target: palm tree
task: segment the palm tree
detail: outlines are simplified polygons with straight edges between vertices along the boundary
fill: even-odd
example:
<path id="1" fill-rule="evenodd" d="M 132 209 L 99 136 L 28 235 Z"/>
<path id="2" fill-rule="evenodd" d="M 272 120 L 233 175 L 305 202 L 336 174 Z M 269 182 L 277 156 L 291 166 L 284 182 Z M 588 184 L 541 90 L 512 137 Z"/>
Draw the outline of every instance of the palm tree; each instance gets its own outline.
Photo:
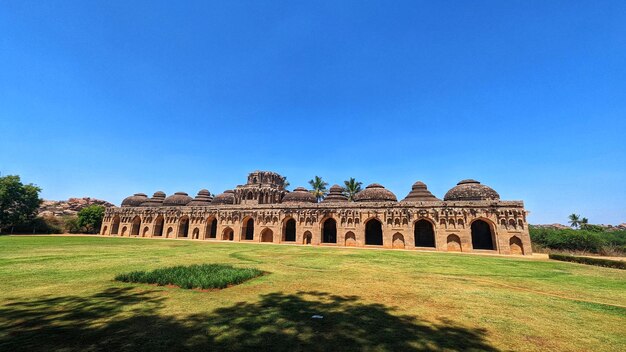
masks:
<path id="1" fill-rule="evenodd" d="M 312 188 L 311 192 L 314 194 L 317 199 L 318 203 L 319 202 L 323 199 L 326 194 L 328 183 L 323 181 L 321 177 L 315 175 L 314 179 L 310 180 L 309 183 L 310 184 Z"/>
<path id="2" fill-rule="evenodd" d="M 580 221 L 580 228 L 584 230 L 588 229 L 587 228 L 588 223 L 588 219 L 585 217 L 583 217 Z"/>
<path id="3" fill-rule="evenodd" d="M 359 192 L 361 191 L 362 182 L 357 182 L 354 177 L 353 179 L 352 177 L 348 180 L 344 181 L 344 194 L 349 197 L 348 198 L 349 202 L 354 200 L 354 195 Z"/>
<path id="4" fill-rule="evenodd" d="M 580 226 L 581 222 L 580 215 L 575 214 L 571 214 L 570 216 L 569 214 L 569 222 L 571 227 L 577 228 Z"/>
<path id="5" fill-rule="evenodd" d="M 290 182 L 287 181 L 287 177 L 283 177 L 283 189 L 285 189 L 286 191 L 287 187 L 291 186 L 290 185 Z"/>

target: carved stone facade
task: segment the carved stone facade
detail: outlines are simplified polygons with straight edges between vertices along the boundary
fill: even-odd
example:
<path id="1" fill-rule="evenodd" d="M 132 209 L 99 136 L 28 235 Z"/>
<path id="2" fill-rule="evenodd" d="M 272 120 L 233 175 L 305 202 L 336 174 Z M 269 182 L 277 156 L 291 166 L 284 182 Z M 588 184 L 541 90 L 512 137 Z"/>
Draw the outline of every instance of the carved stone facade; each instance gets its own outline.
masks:
<path id="1" fill-rule="evenodd" d="M 463 180 L 446 194 L 443 201 L 432 195 L 421 182 L 417 182 L 407 197 L 398 203 L 394 195 L 379 184 L 372 184 L 355 196 L 355 202 L 349 202 L 338 193 L 339 186 L 332 186 L 330 200 L 318 203 L 299 188 L 290 193 L 284 189 L 284 178 L 276 173 L 258 171 L 250 174 L 247 184 L 238 186 L 234 191 L 228 191 L 211 199 L 205 190 L 200 191 L 201 205 L 195 205 L 186 194 L 175 194 L 176 205 L 163 205 L 163 193 L 158 191 L 152 199 L 142 194 L 145 203 L 137 205 L 138 195 L 130 196 L 121 207 L 107 208 L 100 234 L 108 236 L 120 236 L 244 242 L 265 242 L 310 245 L 396 248 L 528 255 L 532 253 L 525 208 L 522 201 L 502 201 L 494 190 L 473 180 Z M 186 199 L 188 204 L 180 205 Z"/>

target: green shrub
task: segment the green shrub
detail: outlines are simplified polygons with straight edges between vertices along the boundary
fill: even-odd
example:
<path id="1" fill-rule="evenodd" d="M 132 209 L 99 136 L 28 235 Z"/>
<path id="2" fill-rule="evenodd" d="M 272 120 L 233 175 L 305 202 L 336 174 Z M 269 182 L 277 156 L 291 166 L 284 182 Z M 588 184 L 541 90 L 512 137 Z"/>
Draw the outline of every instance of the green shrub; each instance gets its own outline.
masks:
<path id="1" fill-rule="evenodd" d="M 79 223 L 79 220 L 77 216 L 68 216 L 63 218 L 64 224 L 64 228 L 66 232 L 74 234 L 81 233 L 83 232 Z"/>
<path id="2" fill-rule="evenodd" d="M 538 228 L 530 227 L 531 240 L 538 245 L 551 249 L 578 251 L 583 251 L 596 253 L 600 253 L 607 243 L 602 234 L 584 230 L 564 229 Z"/>
<path id="3" fill-rule="evenodd" d="M 626 247 L 626 230 L 618 230 L 614 231 L 605 231 L 602 236 L 606 239 L 607 243 L 613 246 L 620 247 Z"/>
<path id="4" fill-rule="evenodd" d="M 586 225 L 584 229 L 577 230 L 571 229 L 541 228 L 530 226 L 530 234 L 533 245 L 538 248 L 545 248 L 554 250 L 571 251 L 579 251 L 603 254 L 615 254 L 626 253 L 626 231 L 622 230 L 610 230 L 597 225 Z"/>
<path id="5" fill-rule="evenodd" d="M 594 232 L 604 232 L 605 228 L 599 225 L 587 224 L 581 224 L 580 227 L 583 230 Z"/>
<path id="6" fill-rule="evenodd" d="M 612 268 L 622 269 L 626 270 L 626 262 L 599 258 L 582 257 L 569 255 L 559 254 L 549 254 L 549 259 L 571 262 Z"/>
<path id="7" fill-rule="evenodd" d="M 147 271 L 136 271 L 124 274 L 117 275 L 114 280 L 126 282 L 156 284 L 160 286 L 167 285 L 175 285 L 182 288 L 189 289 L 195 288 L 208 289 L 219 289 L 238 284 L 255 277 L 262 275 L 262 271 L 254 268 L 236 268 L 229 265 L 211 264 L 201 264 L 203 265 L 179 266 L 169 267 L 146 272 Z"/>
<path id="8" fill-rule="evenodd" d="M 14 226 L 14 234 L 58 234 L 63 233 L 63 225 L 61 220 L 53 216 L 47 217 L 37 217 L 29 221 L 18 226 Z"/>

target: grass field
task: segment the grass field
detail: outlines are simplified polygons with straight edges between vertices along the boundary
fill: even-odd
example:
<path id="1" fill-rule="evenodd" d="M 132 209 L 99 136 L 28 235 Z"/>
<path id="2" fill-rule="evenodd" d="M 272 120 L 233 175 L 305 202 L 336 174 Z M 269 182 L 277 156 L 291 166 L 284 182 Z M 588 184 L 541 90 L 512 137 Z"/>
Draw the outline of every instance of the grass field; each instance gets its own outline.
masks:
<path id="1" fill-rule="evenodd" d="M 165 240 L 86 237 L 2 237 L 0 245 L 0 351 L 100 350 L 169 351 L 189 349 L 218 350 L 328 351 L 333 350 L 399 351 L 406 350 L 502 350 L 623 351 L 626 344 L 626 271 L 571 263 L 516 258 L 408 251 L 377 250 Z M 138 270 L 153 270 L 162 266 L 218 263 L 257 268 L 267 273 L 236 286 L 210 292 L 113 281 L 117 274 Z M 312 315 L 321 315 L 324 319 L 312 319 Z"/>

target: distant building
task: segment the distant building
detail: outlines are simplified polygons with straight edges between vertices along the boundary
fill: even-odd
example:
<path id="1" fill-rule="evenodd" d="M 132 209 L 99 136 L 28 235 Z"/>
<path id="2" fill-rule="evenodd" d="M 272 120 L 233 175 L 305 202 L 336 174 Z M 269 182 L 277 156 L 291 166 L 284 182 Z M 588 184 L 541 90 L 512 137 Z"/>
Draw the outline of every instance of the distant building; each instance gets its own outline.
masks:
<path id="1" fill-rule="evenodd" d="M 156 192 L 151 199 L 141 192 L 124 199 L 121 206 L 106 209 L 101 235 L 161 238 L 184 238 L 198 240 L 286 243 L 308 245 L 374 247 L 412 249 L 426 249 L 442 251 L 485 252 L 505 254 L 531 254 L 531 243 L 528 230 L 527 214 L 522 201 L 502 201 L 496 191 L 471 179 L 461 181 L 446 193 L 443 200 L 436 198 L 422 182 L 416 182 L 406 197 L 400 202 L 392 192 L 377 184 L 371 184 L 355 195 L 355 200 L 349 202 L 341 186 L 335 185 L 329 189 L 329 194 L 319 203 L 311 192 L 301 186 L 290 192 L 283 187 L 285 178 L 274 172 L 256 171 L 249 174 L 247 183 L 213 197 L 207 190 L 201 190 L 194 199 L 182 191 L 167 197 L 164 192 Z"/>

